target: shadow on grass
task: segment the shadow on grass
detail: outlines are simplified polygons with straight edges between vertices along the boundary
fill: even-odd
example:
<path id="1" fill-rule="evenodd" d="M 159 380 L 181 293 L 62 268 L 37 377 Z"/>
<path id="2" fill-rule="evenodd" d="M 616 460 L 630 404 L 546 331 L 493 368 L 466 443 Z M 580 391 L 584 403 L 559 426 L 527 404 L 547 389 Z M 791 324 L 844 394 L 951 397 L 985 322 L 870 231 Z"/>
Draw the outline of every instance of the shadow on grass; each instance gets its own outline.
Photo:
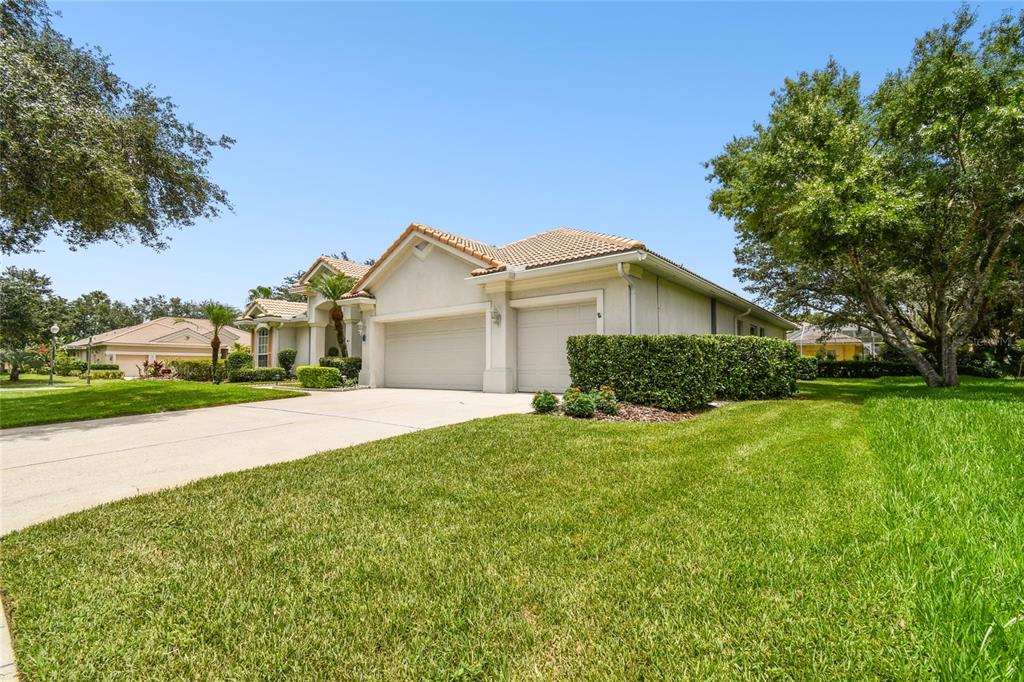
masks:
<path id="1" fill-rule="evenodd" d="M 1024 381 L 1009 379 L 983 379 L 975 377 L 962 377 L 960 387 L 931 389 L 927 387 L 922 379 L 915 377 L 889 377 L 877 379 L 830 379 L 799 382 L 797 399 L 862 404 L 866 398 L 882 398 L 893 397 L 906 399 L 1019 402 L 1024 402 Z"/>

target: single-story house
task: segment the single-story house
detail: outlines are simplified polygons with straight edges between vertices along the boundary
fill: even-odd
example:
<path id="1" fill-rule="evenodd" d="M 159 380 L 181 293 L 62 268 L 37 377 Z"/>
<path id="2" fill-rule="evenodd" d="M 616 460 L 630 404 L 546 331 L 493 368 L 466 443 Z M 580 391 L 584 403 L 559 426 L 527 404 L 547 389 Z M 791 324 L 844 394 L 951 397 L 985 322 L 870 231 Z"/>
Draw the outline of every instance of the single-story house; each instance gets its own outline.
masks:
<path id="1" fill-rule="evenodd" d="M 113 330 L 92 336 L 92 363 L 117 364 L 127 377 L 137 376 L 144 361 L 166 361 L 183 358 L 209 358 L 211 353 L 212 325 L 205 319 L 181 319 L 173 317 L 161 317 L 132 326 Z M 249 349 L 250 333 L 234 327 L 225 327 L 220 330 L 221 356 L 225 357 L 233 344 L 237 343 Z M 65 349 L 71 356 L 86 360 L 89 338 L 83 338 L 66 345 Z"/>
<path id="2" fill-rule="evenodd" d="M 294 347 L 298 364 L 316 363 L 335 343 L 329 313 L 332 303 L 307 290 L 309 281 L 321 272 L 345 272 L 358 281 L 340 302 L 345 314 L 346 341 L 350 354 L 363 358 L 360 382 L 374 387 L 410 387 L 505 392 L 565 389 L 570 382 L 565 339 L 578 334 L 740 334 L 782 338 L 798 326 L 650 250 L 638 240 L 573 229 L 558 228 L 498 247 L 419 224 L 411 224 L 371 267 L 320 256 L 292 290 L 307 295 L 306 304 L 262 299 L 251 302 L 236 325 L 252 330 L 252 346 L 267 365 L 276 365 L 276 349 Z"/>
<path id="3" fill-rule="evenodd" d="M 838 330 L 825 330 L 817 326 L 802 322 L 797 329 L 789 332 L 786 338 L 796 344 L 803 356 L 816 356 L 820 353 L 837 360 L 852 360 L 862 357 L 865 351 L 865 346 L 862 340 Z"/>

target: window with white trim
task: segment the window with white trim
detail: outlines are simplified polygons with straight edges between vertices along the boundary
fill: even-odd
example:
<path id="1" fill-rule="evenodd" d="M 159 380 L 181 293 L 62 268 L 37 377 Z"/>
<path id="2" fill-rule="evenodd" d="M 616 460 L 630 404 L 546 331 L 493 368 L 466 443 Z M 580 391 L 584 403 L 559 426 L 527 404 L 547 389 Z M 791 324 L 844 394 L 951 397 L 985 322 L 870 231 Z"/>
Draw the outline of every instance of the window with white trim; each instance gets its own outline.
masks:
<path id="1" fill-rule="evenodd" d="M 269 329 L 262 328 L 257 331 L 257 367 L 269 367 Z"/>

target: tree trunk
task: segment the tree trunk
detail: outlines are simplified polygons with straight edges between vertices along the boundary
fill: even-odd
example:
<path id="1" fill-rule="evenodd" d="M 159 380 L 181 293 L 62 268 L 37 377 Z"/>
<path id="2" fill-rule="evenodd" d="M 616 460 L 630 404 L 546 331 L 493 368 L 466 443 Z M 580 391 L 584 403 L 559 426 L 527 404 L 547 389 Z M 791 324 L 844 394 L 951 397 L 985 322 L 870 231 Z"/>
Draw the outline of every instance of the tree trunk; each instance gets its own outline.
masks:
<path id="1" fill-rule="evenodd" d="M 331 317 L 335 328 L 339 350 L 340 357 L 348 357 L 347 346 L 345 339 L 344 328 L 344 315 L 341 306 L 335 305 L 331 311 Z"/>
<path id="2" fill-rule="evenodd" d="M 945 333 L 942 337 L 942 359 L 943 385 L 946 387 L 954 387 L 959 385 L 959 380 L 957 362 L 957 351 L 960 344 L 955 339 Z"/>
<path id="3" fill-rule="evenodd" d="M 9 380 L 11 382 L 16 382 L 20 380 L 20 368 L 16 365 L 12 364 L 10 371 Z"/>
<path id="4" fill-rule="evenodd" d="M 220 344 L 219 336 L 215 334 L 211 341 L 212 354 L 211 363 L 211 379 L 214 384 L 219 384 L 220 382 L 218 377 L 217 368 Z"/>

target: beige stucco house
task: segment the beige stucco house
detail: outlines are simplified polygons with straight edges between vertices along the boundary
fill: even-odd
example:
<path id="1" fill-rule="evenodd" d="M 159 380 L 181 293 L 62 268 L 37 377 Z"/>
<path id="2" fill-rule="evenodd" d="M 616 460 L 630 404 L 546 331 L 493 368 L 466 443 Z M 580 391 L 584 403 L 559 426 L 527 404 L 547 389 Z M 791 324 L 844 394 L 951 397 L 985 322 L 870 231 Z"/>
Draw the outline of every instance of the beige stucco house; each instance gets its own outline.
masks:
<path id="1" fill-rule="evenodd" d="M 346 320 L 346 341 L 351 354 L 364 359 L 360 382 L 371 386 L 458 389 L 497 392 L 562 390 L 570 384 L 565 339 L 576 334 L 748 334 L 784 338 L 796 325 L 653 252 L 637 240 L 560 227 L 502 246 L 494 246 L 418 224 L 411 224 L 371 267 L 320 256 L 301 279 L 294 291 L 308 294 L 306 304 L 262 299 L 250 303 L 238 325 L 251 330 L 253 351 L 268 365 L 276 364 L 276 349 L 295 347 L 299 364 L 316 363 L 334 343 L 328 315 L 332 303 L 306 291 L 308 282 L 320 272 L 343 272 L 359 279 L 351 292 L 341 300 Z"/>
<path id="2" fill-rule="evenodd" d="M 145 361 L 167 361 L 178 358 L 209 358 L 211 353 L 212 326 L 206 319 L 180 319 L 173 317 L 160 317 L 137 325 L 113 330 L 92 337 L 92 362 L 117 364 L 128 378 L 139 375 L 138 367 Z M 235 342 L 249 348 L 250 333 L 234 327 L 225 327 L 220 331 L 221 355 L 225 356 Z M 89 339 L 84 337 L 65 346 L 66 350 L 71 356 L 86 360 Z"/>

